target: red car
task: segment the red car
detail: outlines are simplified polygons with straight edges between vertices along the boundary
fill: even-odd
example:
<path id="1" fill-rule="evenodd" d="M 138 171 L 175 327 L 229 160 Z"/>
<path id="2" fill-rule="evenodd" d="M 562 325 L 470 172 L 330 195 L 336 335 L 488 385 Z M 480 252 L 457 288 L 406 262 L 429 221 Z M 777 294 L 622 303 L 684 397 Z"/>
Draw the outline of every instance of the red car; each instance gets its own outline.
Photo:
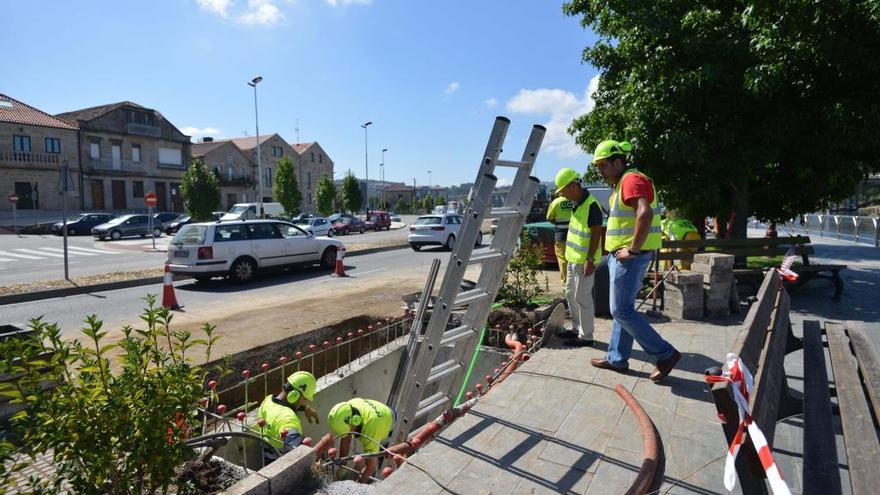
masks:
<path id="1" fill-rule="evenodd" d="M 384 229 L 386 230 L 390 230 L 391 221 L 389 213 L 384 211 L 371 211 L 367 217 L 365 224 L 367 229 L 371 229 L 377 231 Z"/>
<path id="2" fill-rule="evenodd" d="M 336 235 L 347 235 L 354 232 L 364 233 L 367 228 L 366 224 L 358 218 L 346 217 L 341 217 L 334 221 L 332 225 L 332 232 Z"/>

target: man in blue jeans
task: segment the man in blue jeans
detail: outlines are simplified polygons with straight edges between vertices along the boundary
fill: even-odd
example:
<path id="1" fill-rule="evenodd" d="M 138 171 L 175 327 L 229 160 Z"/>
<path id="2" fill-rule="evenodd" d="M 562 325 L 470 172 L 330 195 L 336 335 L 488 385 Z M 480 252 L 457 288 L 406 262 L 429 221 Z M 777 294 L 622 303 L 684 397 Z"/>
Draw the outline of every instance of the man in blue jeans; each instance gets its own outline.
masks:
<path id="1" fill-rule="evenodd" d="M 658 382 L 669 374 L 681 357 L 680 353 L 659 335 L 641 314 L 635 310 L 635 300 L 651 260 L 650 252 L 661 248 L 661 229 L 658 202 L 652 182 L 648 177 L 627 164 L 627 155 L 631 149 L 630 143 L 607 140 L 599 144 L 594 153 L 593 163 L 606 181 L 615 187 L 609 202 L 610 209 L 606 234 L 605 250 L 609 252 L 610 306 L 613 318 L 612 332 L 606 358 L 590 360 L 593 366 L 624 373 L 629 369 L 628 363 L 634 339 L 656 362 L 656 367 L 650 376 L 651 381 Z"/>

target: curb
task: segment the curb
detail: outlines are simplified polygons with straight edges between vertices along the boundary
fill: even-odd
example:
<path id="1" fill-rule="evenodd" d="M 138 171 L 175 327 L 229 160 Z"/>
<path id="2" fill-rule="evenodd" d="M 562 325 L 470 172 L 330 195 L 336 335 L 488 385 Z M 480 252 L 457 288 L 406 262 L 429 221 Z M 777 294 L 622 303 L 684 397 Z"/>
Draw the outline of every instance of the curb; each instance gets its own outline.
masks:
<path id="1" fill-rule="evenodd" d="M 80 286 L 12 294 L 0 296 L 0 306 L 19 303 L 98 292 L 108 291 L 160 283 L 164 280 L 164 276 L 152 277 Z M 394 250 L 404 249 L 408 248 L 408 244 L 365 249 L 357 251 L 346 255 L 347 258 Z M 182 280 L 190 277 L 174 276 L 175 280 Z"/>

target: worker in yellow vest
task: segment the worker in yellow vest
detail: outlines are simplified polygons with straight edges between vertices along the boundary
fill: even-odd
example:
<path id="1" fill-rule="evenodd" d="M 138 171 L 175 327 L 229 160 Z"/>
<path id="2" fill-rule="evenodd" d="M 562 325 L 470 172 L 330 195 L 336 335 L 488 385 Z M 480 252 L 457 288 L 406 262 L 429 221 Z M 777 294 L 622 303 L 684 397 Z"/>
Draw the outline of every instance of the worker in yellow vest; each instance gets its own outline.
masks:
<path id="1" fill-rule="evenodd" d="M 694 226 L 692 222 L 682 218 L 678 218 L 670 211 L 669 216 L 661 220 L 661 227 L 663 238 L 670 240 L 697 240 L 701 239 L 698 229 Z M 681 260 L 681 269 L 689 270 L 691 266 L 690 260 Z M 683 248 L 674 250 L 677 252 L 694 252 L 695 248 Z M 664 269 L 669 267 L 670 262 L 668 260 L 664 262 Z"/>
<path id="2" fill-rule="evenodd" d="M 336 404 L 328 414 L 328 425 L 332 434 L 340 440 L 339 457 L 346 458 L 350 452 L 352 437 L 356 438 L 361 442 L 363 454 L 378 454 L 383 447 L 383 442 L 391 436 L 396 416 L 393 410 L 388 406 L 376 400 L 359 398 L 353 398 L 346 401 Z M 369 455 L 359 473 L 358 482 L 367 483 L 379 467 L 379 459 L 374 455 Z"/>
<path id="3" fill-rule="evenodd" d="M 594 282 L 593 275 L 601 259 L 602 252 L 599 246 L 602 232 L 603 215 L 597 199 L 583 186 L 580 174 L 571 168 L 562 168 L 555 177 L 556 193 L 572 202 L 573 212 L 568 226 L 565 244 L 564 256 L 567 263 L 567 274 L 565 286 L 565 294 L 572 321 L 572 330 L 560 334 L 568 339 L 566 345 L 580 347 L 593 345 L 594 317 L 594 306 L 592 293 Z"/>
<path id="4" fill-rule="evenodd" d="M 665 341 L 635 308 L 635 298 L 642 285 L 644 276 L 651 261 L 651 251 L 661 249 L 661 232 L 659 205 L 652 179 L 627 164 L 627 156 L 632 148 L 631 143 L 607 140 L 600 143 L 595 150 L 592 162 L 606 181 L 615 188 L 609 202 L 610 209 L 606 233 L 605 250 L 609 252 L 610 304 L 613 320 L 612 331 L 606 358 L 591 360 L 591 364 L 596 367 L 625 373 L 628 369 L 628 361 L 632 350 L 633 340 L 637 341 L 644 351 L 656 361 L 656 367 L 649 377 L 654 382 L 660 381 L 671 372 L 682 355 L 669 342 Z"/>
<path id="5" fill-rule="evenodd" d="M 311 373 L 304 371 L 297 371 L 289 376 L 280 393 L 267 396 L 261 404 L 257 414 L 265 423 L 261 428 L 263 437 L 276 449 L 283 454 L 300 445 L 303 439 L 303 432 L 302 425 L 297 413 L 302 412 L 312 422 L 319 423 L 319 416 L 309 403 L 313 400 L 316 389 L 316 379 Z M 264 458 L 267 463 L 275 460 L 278 456 L 276 450 L 267 448 L 264 451 Z"/>
<path id="6" fill-rule="evenodd" d="M 572 213 L 573 207 L 571 200 L 559 194 L 549 205 L 546 217 L 548 222 L 554 224 L 554 246 L 562 284 L 566 285 L 567 263 L 565 257 L 566 236 L 568 232 L 568 228 Z"/>

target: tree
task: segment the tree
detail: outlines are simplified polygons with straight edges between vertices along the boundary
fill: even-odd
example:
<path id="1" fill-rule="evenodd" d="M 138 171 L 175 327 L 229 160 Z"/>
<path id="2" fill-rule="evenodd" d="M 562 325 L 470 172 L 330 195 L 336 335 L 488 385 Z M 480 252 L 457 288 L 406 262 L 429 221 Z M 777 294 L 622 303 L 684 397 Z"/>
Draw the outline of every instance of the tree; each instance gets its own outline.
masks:
<path id="1" fill-rule="evenodd" d="M 291 217 L 300 213 L 300 205 L 302 201 L 302 196 L 296 176 L 292 159 L 286 155 L 277 161 L 277 168 L 276 177 L 273 186 L 273 197 L 283 206 L 286 216 Z"/>
<path id="2" fill-rule="evenodd" d="M 405 202 L 401 196 L 397 201 L 395 207 L 395 212 L 399 214 L 402 214 L 407 212 L 407 206 Z"/>
<path id="3" fill-rule="evenodd" d="M 423 203 L 423 207 L 426 212 L 426 213 L 430 213 L 433 211 L 434 205 L 434 200 L 433 196 L 429 195 L 424 198 Z"/>
<path id="4" fill-rule="evenodd" d="M 419 210 L 422 208 L 422 204 L 420 200 L 414 195 L 412 200 L 411 207 L 411 213 L 416 214 L 418 214 Z"/>
<path id="5" fill-rule="evenodd" d="M 194 158 L 190 166 L 185 172 L 181 181 L 180 191 L 187 214 L 191 216 L 195 222 L 212 220 L 212 212 L 220 209 L 221 202 L 219 180 L 199 158 Z"/>
<path id="6" fill-rule="evenodd" d="M 349 170 L 343 180 L 342 191 L 343 209 L 353 212 L 359 211 L 363 204 L 363 199 L 358 180 Z"/>
<path id="7" fill-rule="evenodd" d="M 445 196 L 442 196 L 438 198 L 436 204 L 439 205 L 445 206 L 447 204 L 447 200 Z"/>
<path id="8" fill-rule="evenodd" d="M 318 212 L 324 216 L 330 215 L 333 211 L 334 203 L 337 193 L 335 185 L 333 181 L 329 176 L 325 174 L 321 178 L 317 185 L 316 194 L 316 200 Z"/>
<path id="9" fill-rule="evenodd" d="M 748 216 L 777 222 L 824 207 L 853 193 L 856 184 L 870 172 L 880 170 L 880 70 L 880 11 L 872 1 L 826 2 L 792 0 L 782 9 L 773 3 L 736 2 L 665 1 L 649 2 L 570 0 L 562 8 L 567 15 L 581 16 L 581 24 L 597 32 L 600 41 L 584 50 L 584 60 L 600 69 L 594 111 L 575 119 L 569 131 L 584 150 L 591 152 L 601 139 L 633 139 L 632 162 L 653 178 L 665 204 L 691 216 L 736 214 L 735 235 L 743 237 Z"/>

